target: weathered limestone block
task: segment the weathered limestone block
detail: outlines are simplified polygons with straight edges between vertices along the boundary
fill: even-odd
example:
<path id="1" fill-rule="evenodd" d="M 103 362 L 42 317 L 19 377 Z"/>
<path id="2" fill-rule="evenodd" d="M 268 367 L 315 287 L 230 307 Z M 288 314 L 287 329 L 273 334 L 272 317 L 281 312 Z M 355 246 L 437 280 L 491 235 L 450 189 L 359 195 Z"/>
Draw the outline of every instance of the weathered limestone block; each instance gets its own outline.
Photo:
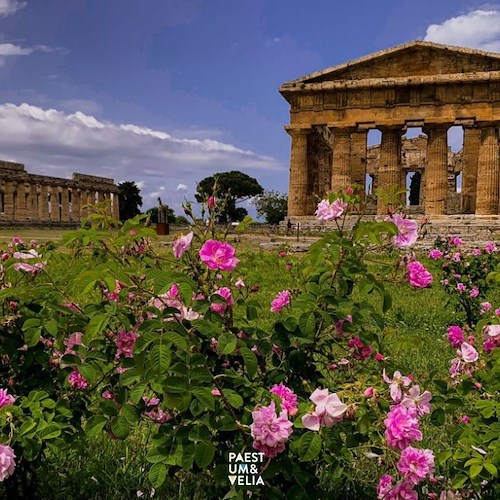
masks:
<path id="1" fill-rule="evenodd" d="M 428 127 L 424 130 L 428 137 L 427 148 L 427 154 L 428 164 L 426 170 L 426 184 L 425 213 L 430 216 L 445 215 L 448 195 L 448 155 L 447 134 L 448 126 L 443 126 L 439 127 Z"/>
<path id="2" fill-rule="evenodd" d="M 363 188 L 359 190 L 358 194 L 364 196 L 367 161 L 367 130 L 361 131 L 356 131 L 351 133 L 351 145 L 350 164 L 351 180 L 352 184 L 360 185 Z"/>
<path id="3" fill-rule="evenodd" d="M 299 216 L 307 214 L 307 203 L 308 195 L 307 191 L 308 183 L 308 149 L 307 147 L 308 139 L 311 129 L 288 129 L 287 131 L 290 135 L 292 139 L 291 149 L 290 164 L 289 192 L 288 209 L 288 216 Z"/>
<path id="4" fill-rule="evenodd" d="M 476 215 L 494 215 L 498 214 L 499 206 L 499 192 L 500 184 L 499 145 L 498 130 L 497 126 L 481 127 L 478 165 L 477 180 L 476 209 Z"/>
<path id="5" fill-rule="evenodd" d="M 62 187 L 61 194 L 60 192 L 61 200 L 61 221 L 66 222 L 70 221 L 69 204 L 69 192 L 67 187 Z"/>
<path id="6" fill-rule="evenodd" d="M 474 213 L 476 204 L 477 173 L 479 156 L 480 134 L 480 129 L 473 127 L 464 127 L 463 157 L 462 194 L 462 213 Z"/>
<path id="7" fill-rule="evenodd" d="M 119 219 L 119 198 L 118 193 L 112 193 L 112 210 L 113 216 L 115 219 Z"/>
<path id="8" fill-rule="evenodd" d="M 332 140 L 332 149 L 333 153 L 332 164 L 332 175 L 331 190 L 335 192 L 344 192 L 347 187 L 351 185 L 351 174 L 350 170 L 351 162 L 351 145 L 350 138 L 352 130 L 351 128 L 331 128 Z"/>
<path id="9" fill-rule="evenodd" d="M 378 187 L 386 189 L 394 185 L 397 189 L 401 189 L 400 153 L 401 151 L 401 139 L 402 131 L 401 127 L 386 127 L 381 128 L 382 134 L 382 141 L 380 147 L 380 161 L 378 175 Z M 377 201 L 377 214 L 382 215 L 386 214 L 390 204 L 384 202 L 383 198 L 379 197 Z"/>

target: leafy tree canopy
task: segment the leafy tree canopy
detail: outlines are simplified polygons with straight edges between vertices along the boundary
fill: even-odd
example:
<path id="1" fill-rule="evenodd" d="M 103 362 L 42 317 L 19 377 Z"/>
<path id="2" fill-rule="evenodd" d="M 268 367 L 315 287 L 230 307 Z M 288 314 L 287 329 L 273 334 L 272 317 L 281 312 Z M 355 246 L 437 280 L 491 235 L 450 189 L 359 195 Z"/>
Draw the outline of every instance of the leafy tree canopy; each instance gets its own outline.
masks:
<path id="1" fill-rule="evenodd" d="M 260 195 L 256 197 L 253 203 L 256 208 L 259 217 L 264 217 L 267 223 L 272 224 L 277 224 L 281 221 L 284 220 L 287 214 L 288 197 L 286 194 L 273 190 L 265 191 Z"/>
<path id="2" fill-rule="evenodd" d="M 142 198 L 140 195 L 140 190 L 134 181 L 126 181 L 119 184 L 119 202 L 120 220 L 127 220 L 132 218 L 141 213 L 140 208 L 143 204 Z"/>
<path id="3" fill-rule="evenodd" d="M 226 206 L 220 218 L 220 222 L 235 221 L 240 221 L 248 214 L 247 210 L 241 207 L 236 207 L 236 203 L 263 193 L 263 189 L 257 180 L 240 171 L 229 171 L 215 174 L 205 178 L 198 183 L 196 197 L 197 201 L 201 202 L 205 201 L 212 195 L 217 197 L 226 199 Z"/>

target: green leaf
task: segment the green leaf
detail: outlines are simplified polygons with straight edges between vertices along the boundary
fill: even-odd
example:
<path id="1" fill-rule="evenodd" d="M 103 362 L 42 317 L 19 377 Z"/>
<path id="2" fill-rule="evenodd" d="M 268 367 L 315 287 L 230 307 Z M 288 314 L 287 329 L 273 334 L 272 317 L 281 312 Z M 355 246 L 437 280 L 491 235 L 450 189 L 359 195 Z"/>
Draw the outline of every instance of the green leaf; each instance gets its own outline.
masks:
<path id="1" fill-rule="evenodd" d="M 249 349 L 245 347 L 240 348 L 240 353 L 243 358 L 245 366 L 247 372 L 249 377 L 253 379 L 257 371 L 258 363 L 257 358 L 253 352 Z"/>
<path id="2" fill-rule="evenodd" d="M 224 396 L 232 407 L 236 408 L 240 408 L 243 406 L 244 402 L 243 398 L 237 393 L 236 392 L 229 389 L 223 389 L 223 392 Z"/>
<path id="3" fill-rule="evenodd" d="M 232 354 L 236 348 L 237 344 L 237 340 L 236 336 L 229 334 L 225 333 L 220 335 L 218 339 L 219 342 L 218 349 L 221 354 Z"/>
<path id="4" fill-rule="evenodd" d="M 321 449 L 321 438 L 319 434 L 312 432 L 306 432 L 300 439 L 298 447 L 298 452 L 299 456 L 302 461 L 311 461 L 315 459 L 319 454 Z"/>
<path id="5" fill-rule="evenodd" d="M 188 350 L 188 344 L 186 338 L 178 333 L 173 331 L 168 331 L 164 333 L 163 338 L 165 341 L 171 343 L 175 345 L 180 349 L 187 352 Z"/>
<path id="6" fill-rule="evenodd" d="M 477 477 L 482 471 L 483 469 L 483 465 L 477 464 L 475 464 L 471 466 L 469 470 L 469 475 L 471 479 L 473 479 Z"/>
<path id="7" fill-rule="evenodd" d="M 129 435 L 130 431 L 130 427 L 128 421 L 122 416 L 116 416 L 111 422 L 111 430 L 114 436 L 115 436 L 119 439 L 125 439 Z"/>
<path id="8" fill-rule="evenodd" d="M 215 410 L 215 401 L 210 388 L 202 387 L 195 387 L 191 389 L 192 395 L 204 406 L 202 407 L 209 409 L 213 411 Z"/>
<path id="9" fill-rule="evenodd" d="M 83 339 L 83 344 L 88 345 L 101 333 L 103 333 L 107 326 L 109 319 L 109 315 L 102 314 L 92 317 L 87 325 Z"/>
<path id="10" fill-rule="evenodd" d="M 314 337 L 315 332 L 316 322 L 314 312 L 306 312 L 301 315 L 299 319 L 299 325 L 300 329 L 305 336 L 310 338 Z"/>
<path id="11" fill-rule="evenodd" d="M 30 330 L 28 329 L 36 328 L 41 326 L 41 320 L 37 318 L 29 318 L 31 319 L 27 319 L 23 324 L 22 330 L 25 331 Z"/>
<path id="12" fill-rule="evenodd" d="M 142 396 L 143 396 L 147 386 L 147 384 L 143 383 L 137 385 L 130 390 L 130 395 L 129 395 L 131 403 L 137 404 L 140 400 Z"/>
<path id="13" fill-rule="evenodd" d="M 34 328 L 24 332 L 24 340 L 25 344 L 29 347 L 33 347 L 38 344 L 39 341 L 41 336 L 41 328 Z"/>
<path id="14" fill-rule="evenodd" d="M 486 462 L 483 464 L 485 469 L 494 477 L 497 477 L 498 473 L 498 470 L 496 466 L 490 462 Z"/>
<path id="15" fill-rule="evenodd" d="M 107 421 L 106 417 L 97 415 L 90 418 L 87 422 L 85 427 L 85 431 L 88 437 L 94 437 L 98 435 L 103 429 L 106 425 Z"/>
<path id="16" fill-rule="evenodd" d="M 390 293 L 386 292 L 384 292 L 383 297 L 383 312 L 386 313 L 392 306 L 392 297 Z"/>
<path id="17" fill-rule="evenodd" d="M 148 474 L 148 478 L 150 482 L 154 488 L 159 488 L 164 482 L 166 478 L 167 474 L 167 469 L 165 465 L 161 463 L 155 463 L 150 469 Z"/>
<path id="18" fill-rule="evenodd" d="M 199 468 L 203 468 L 207 467 L 212 461 L 215 453 L 215 449 L 211 442 L 201 442 L 196 445 L 195 454 L 195 461 Z"/>
<path id="19" fill-rule="evenodd" d="M 39 437 L 43 440 L 46 440 L 53 439 L 61 435 L 61 429 L 60 425 L 52 423 L 47 426 L 37 433 Z"/>
<path id="20" fill-rule="evenodd" d="M 445 413 L 443 409 L 442 408 L 438 408 L 433 411 L 431 415 L 431 422 L 435 425 L 440 426 L 444 424 L 445 420 Z"/>
<path id="21" fill-rule="evenodd" d="M 454 453 L 450 450 L 447 450 L 437 455 L 437 460 L 440 465 L 444 465 L 444 464 L 453 454 Z"/>
<path id="22" fill-rule="evenodd" d="M 50 319 L 50 320 L 44 323 L 44 327 L 49 334 L 55 337 L 57 336 L 58 329 L 58 325 L 56 320 L 54 319 Z"/>
<path id="23" fill-rule="evenodd" d="M 171 362 L 171 358 L 170 347 L 166 344 L 161 344 L 153 347 L 149 355 L 150 368 L 161 376 L 165 374 Z"/>

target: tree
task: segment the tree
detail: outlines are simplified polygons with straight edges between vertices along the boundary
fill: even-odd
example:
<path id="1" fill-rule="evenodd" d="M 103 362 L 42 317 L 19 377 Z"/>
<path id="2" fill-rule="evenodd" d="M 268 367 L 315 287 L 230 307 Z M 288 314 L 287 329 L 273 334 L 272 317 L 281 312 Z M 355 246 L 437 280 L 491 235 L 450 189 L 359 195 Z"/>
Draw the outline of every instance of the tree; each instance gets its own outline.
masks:
<path id="1" fill-rule="evenodd" d="M 239 171 L 232 171 L 215 174 L 205 178 L 198 183 L 196 197 L 197 201 L 201 202 L 205 201 L 212 195 L 219 198 L 226 197 L 226 206 L 221 216 L 221 222 L 234 221 L 240 221 L 248 214 L 247 210 L 241 207 L 236 207 L 236 204 L 245 200 L 263 194 L 263 189 L 256 179 L 249 176 Z"/>
<path id="2" fill-rule="evenodd" d="M 274 190 L 264 191 L 262 195 L 256 197 L 253 203 L 256 208 L 259 217 L 264 217 L 267 223 L 272 224 L 277 224 L 281 221 L 284 220 L 287 214 L 288 196 L 279 192 Z"/>
<path id="3" fill-rule="evenodd" d="M 139 208 L 143 205 L 142 197 L 140 195 L 140 190 L 134 181 L 126 181 L 119 184 L 119 198 L 120 220 L 127 220 L 140 214 L 141 212 Z"/>
<path id="4" fill-rule="evenodd" d="M 174 212 L 174 210 L 167 205 L 164 205 L 165 213 L 166 211 L 167 222 L 173 224 L 171 223 L 176 223 L 177 218 Z M 154 207 L 147 210 L 146 213 L 151 215 L 150 220 L 153 224 L 158 222 L 158 207 Z"/>

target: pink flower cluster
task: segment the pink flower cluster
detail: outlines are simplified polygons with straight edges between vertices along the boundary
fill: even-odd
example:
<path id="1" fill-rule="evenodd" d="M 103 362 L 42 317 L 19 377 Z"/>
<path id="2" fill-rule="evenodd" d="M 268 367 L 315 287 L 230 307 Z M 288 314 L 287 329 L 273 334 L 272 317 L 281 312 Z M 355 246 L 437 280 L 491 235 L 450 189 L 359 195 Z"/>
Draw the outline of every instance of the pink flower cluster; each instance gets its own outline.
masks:
<path id="1" fill-rule="evenodd" d="M 252 412 L 253 423 L 250 426 L 252 436 L 254 440 L 253 447 L 257 450 L 264 453 L 267 458 L 274 458 L 280 453 L 285 450 L 285 444 L 294 430 L 292 430 L 293 424 L 288 419 L 288 415 L 286 410 L 282 409 L 280 415 L 277 415 L 274 401 L 268 406 L 260 407 Z"/>
<path id="2" fill-rule="evenodd" d="M 87 389 L 89 385 L 86 379 L 76 370 L 75 370 L 70 373 L 70 374 L 68 378 L 70 385 L 74 388 L 83 389 L 81 390 Z"/>
<path id="3" fill-rule="evenodd" d="M 433 277 L 420 262 L 416 261 L 412 261 L 407 264 L 408 282 L 409 280 L 410 284 L 418 288 L 424 288 L 430 285 L 433 281 Z"/>
<path id="4" fill-rule="evenodd" d="M 279 396 L 281 400 L 281 408 L 287 411 L 288 415 L 293 416 L 297 414 L 298 410 L 298 403 L 296 394 L 290 389 L 281 383 L 273 386 L 270 390 L 270 392 Z"/>
<path id="5" fill-rule="evenodd" d="M 180 321 L 185 320 L 191 321 L 200 318 L 200 314 L 187 307 L 181 302 L 181 298 L 177 284 L 173 284 L 168 292 L 150 300 L 147 305 L 154 307 L 160 311 L 163 311 L 167 307 L 180 311 L 173 316 Z M 194 297 L 194 300 L 204 300 L 203 296 L 198 297 Z M 165 320 L 171 320 L 174 318 L 168 318 Z M 155 317 L 153 314 L 151 317 Z"/>
<path id="6" fill-rule="evenodd" d="M 449 327 L 448 328 L 448 339 L 452 347 L 456 348 L 461 346 L 465 339 L 462 330 L 459 326 L 453 325 Z"/>
<path id="7" fill-rule="evenodd" d="M 15 398 L 12 395 L 8 394 L 8 393 L 7 389 L 0 389 L 0 408 L 5 407 L 3 406 L 11 405 L 15 402 Z"/>
<path id="8" fill-rule="evenodd" d="M 356 336 L 351 339 L 347 343 L 350 348 L 351 346 L 353 357 L 356 359 L 363 361 L 367 359 L 371 356 L 372 352 L 372 347 L 364 344 L 358 336 Z"/>
<path id="9" fill-rule="evenodd" d="M 317 220 L 330 221 L 335 220 L 341 217 L 347 207 L 348 204 L 341 199 L 342 198 L 338 198 L 332 203 L 328 200 L 322 200 L 318 205 L 315 213 Z"/>
<path id="10" fill-rule="evenodd" d="M 161 425 L 161 424 L 165 423 L 170 420 L 172 416 L 169 412 L 165 412 L 163 409 L 158 406 L 161 401 L 157 398 L 150 398 L 144 397 L 142 398 L 146 405 L 146 410 L 143 414 L 151 420 Z"/>
<path id="11" fill-rule="evenodd" d="M 289 290 L 285 290 L 278 293 L 274 299 L 272 300 L 271 305 L 270 311 L 274 313 L 281 313 L 285 307 L 289 306 L 291 301 L 291 294 Z"/>
<path id="12" fill-rule="evenodd" d="M 16 456 L 13 449 L 7 445 L 0 445 L 0 482 L 2 482 L 9 477 L 13 475 L 16 464 L 15 462 Z"/>
<path id="13" fill-rule="evenodd" d="M 406 407 L 401 404 L 397 405 L 392 405 L 386 419 L 383 421 L 386 427 L 385 436 L 389 446 L 403 450 L 412 442 L 416 440 L 421 441 L 423 436 L 420 430 L 416 409 Z"/>
<path id="14" fill-rule="evenodd" d="M 490 353 L 494 349 L 500 346 L 500 324 L 495 324 L 493 325 L 489 325 L 484 328 L 484 340 L 483 347 L 486 353 Z"/>
<path id="15" fill-rule="evenodd" d="M 214 302 L 210 305 L 210 309 L 223 317 L 226 311 L 232 309 L 234 305 L 234 300 L 231 293 L 230 289 L 226 287 L 223 287 L 215 291 L 213 295 L 217 295 L 225 299 L 225 302 Z"/>
<path id="16" fill-rule="evenodd" d="M 19 271 L 21 271 L 32 274 L 33 276 L 37 274 L 45 268 L 45 264 L 42 262 L 35 263 L 34 265 L 29 264 L 25 263 L 20 263 L 18 262 L 13 265 L 14 270 Z"/>
<path id="17" fill-rule="evenodd" d="M 404 214 L 399 214 L 395 213 L 392 217 L 388 217 L 386 220 L 394 223 L 398 230 L 398 234 L 392 238 L 393 245 L 397 248 L 404 248 L 409 247 L 414 244 L 417 240 L 418 236 L 418 226 L 417 222 L 406 218 Z"/>
<path id="18" fill-rule="evenodd" d="M 233 271 L 236 267 L 240 259 L 235 258 L 235 249 L 230 244 L 210 239 L 205 242 L 199 251 L 199 255 L 202 262 L 206 264 L 208 268 L 212 270 Z"/>
<path id="19" fill-rule="evenodd" d="M 139 334 L 133 332 L 129 332 L 121 330 L 118 333 L 114 341 L 117 348 L 115 359 L 118 360 L 123 357 L 128 358 L 133 358 L 133 351 L 137 338 L 139 338 Z"/>
<path id="20" fill-rule="evenodd" d="M 328 389 L 321 389 L 317 388 L 311 395 L 309 399 L 314 403 L 315 407 L 312 413 L 305 414 L 302 418 L 302 423 L 308 430 L 319 431 L 321 424 L 327 427 L 331 427 L 336 423 L 341 422 L 348 407 L 341 401 L 336 393 L 330 394 Z"/>

